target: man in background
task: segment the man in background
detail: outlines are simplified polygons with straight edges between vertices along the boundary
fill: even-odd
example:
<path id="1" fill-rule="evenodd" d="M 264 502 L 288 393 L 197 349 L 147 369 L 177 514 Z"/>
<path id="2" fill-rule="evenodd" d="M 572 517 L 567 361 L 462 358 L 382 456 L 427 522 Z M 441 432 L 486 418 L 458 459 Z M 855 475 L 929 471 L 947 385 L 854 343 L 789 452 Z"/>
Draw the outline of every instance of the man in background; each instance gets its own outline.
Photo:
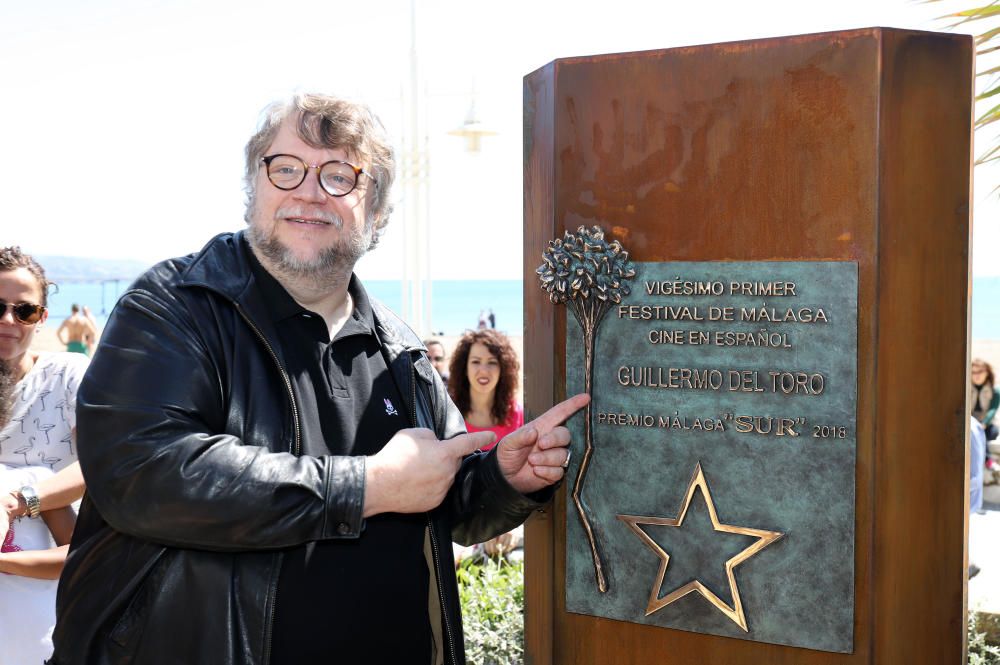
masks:
<path id="1" fill-rule="evenodd" d="M 79 305 L 75 303 L 71 307 L 71 316 L 63 321 L 57 330 L 56 335 L 60 342 L 66 346 L 66 351 L 89 355 L 87 339 L 96 339 L 97 331 L 93 322 L 81 313 Z"/>
<path id="2" fill-rule="evenodd" d="M 447 357 L 445 349 L 443 345 L 439 340 L 432 338 L 424 341 L 424 344 L 427 349 L 427 355 L 432 365 L 444 382 L 448 381 L 449 375 Z"/>

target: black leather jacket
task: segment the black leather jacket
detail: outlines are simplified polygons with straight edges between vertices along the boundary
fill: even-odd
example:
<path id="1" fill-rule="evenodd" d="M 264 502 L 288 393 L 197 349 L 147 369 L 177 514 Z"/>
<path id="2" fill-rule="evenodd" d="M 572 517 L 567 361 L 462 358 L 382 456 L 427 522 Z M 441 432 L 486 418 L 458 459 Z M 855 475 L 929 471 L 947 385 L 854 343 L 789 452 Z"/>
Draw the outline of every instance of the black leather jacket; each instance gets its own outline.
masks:
<path id="1" fill-rule="evenodd" d="M 104 331 L 100 347 L 79 390 L 77 407 L 79 455 L 88 488 L 59 588 L 52 665 L 225 665 L 267 665 L 282 549 L 321 539 L 358 538 L 363 529 L 364 457 L 301 457 L 297 399 L 282 365 L 280 346 L 251 272 L 240 235 L 224 234 L 212 240 L 199 254 L 160 263 L 140 278 L 120 300 Z M 546 496 L 525 497 L 511 487 L 499 471 L 495 454 L 479 453 L 466 458 L 444 503 L 429 514 L 425 550 L 431 565 L 430 614 L 435 635 L 435 663 L 464 664 L 464 649 L 451 542 L 482 542 L 519 524 Z M 464 431 L 464 423 L 415 335 L 388 310 L 373 300 L 376 327 L 412 425 L 432 429 L 443 440 Z"/>

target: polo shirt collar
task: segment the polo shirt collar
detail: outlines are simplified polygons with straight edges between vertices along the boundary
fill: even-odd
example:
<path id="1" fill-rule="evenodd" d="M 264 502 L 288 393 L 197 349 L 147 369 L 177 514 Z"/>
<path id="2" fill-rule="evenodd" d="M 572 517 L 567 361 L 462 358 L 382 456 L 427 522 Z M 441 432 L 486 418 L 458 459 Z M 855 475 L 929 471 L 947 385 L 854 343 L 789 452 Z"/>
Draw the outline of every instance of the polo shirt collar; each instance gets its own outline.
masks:
<path id="1" fill-rule="evenodd" d="M 247 247 L 252 271 L 262 293 L 263 299 L 267 303 L 272 321 L 277 324 L 299 315 L 306 314 L 313 316 L 320 316 L 297 303 L 279 281 L 264 268 L 251 249 Z M 337 338 L 357 334 L 371 334 L 378 339 L 371 302 L 363 285 L 356 275 L 352 273 L 348 287 L 348 292 L 352 298 L 353 306 L 351 316 L 338 333 Z"/>

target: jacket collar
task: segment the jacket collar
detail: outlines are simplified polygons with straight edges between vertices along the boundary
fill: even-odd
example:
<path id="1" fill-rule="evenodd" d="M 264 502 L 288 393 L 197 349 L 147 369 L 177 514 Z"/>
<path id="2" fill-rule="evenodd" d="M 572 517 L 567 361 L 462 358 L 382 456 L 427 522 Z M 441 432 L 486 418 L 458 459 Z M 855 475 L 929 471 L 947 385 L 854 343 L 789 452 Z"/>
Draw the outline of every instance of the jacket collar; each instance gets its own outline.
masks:
<path id="1" fill-rule="evenodd" d="M 272 346 L 278 347 L 276 332 L 250 265 L 249 249 L 244 230 L 234 233 L 223 233 L 213 238 L 192 260 L 180 277 L 180 287 L 202 287 L 215 292 L 231 301 L 264 335 Z M 370 298 L 375 329 L 390 360 L 404 353 L 426 350 L 419 337 L 399 318 L 377 300 Z"/>
<path id="2" fill-rule="evenodd" d="M 200 286 L 216 292 L 232 301 L 239 302 L 246 292 L 253 277 L 243 230 L 236 233 L 225 233 L 217 235 L 208 242 L 203 249 L 194 256 L 191 262 L 180 275 L 180 287 Z"/>

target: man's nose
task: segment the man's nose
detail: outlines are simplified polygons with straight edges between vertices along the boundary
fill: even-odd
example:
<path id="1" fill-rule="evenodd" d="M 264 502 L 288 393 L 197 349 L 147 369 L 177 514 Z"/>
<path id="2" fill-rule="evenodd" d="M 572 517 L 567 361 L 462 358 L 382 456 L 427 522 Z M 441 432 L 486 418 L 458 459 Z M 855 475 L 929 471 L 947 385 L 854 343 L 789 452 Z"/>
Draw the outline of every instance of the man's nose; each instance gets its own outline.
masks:
<path id="1" fill-rule="evenodd" d="M 303 200 L 314 202 L 325 202 L 330 196 L 322 187 L 319 180 L 319 175 L 317 167 L 307 167 L 307 174 L 305 180 L 294 191 L 297 197 Z"/>

